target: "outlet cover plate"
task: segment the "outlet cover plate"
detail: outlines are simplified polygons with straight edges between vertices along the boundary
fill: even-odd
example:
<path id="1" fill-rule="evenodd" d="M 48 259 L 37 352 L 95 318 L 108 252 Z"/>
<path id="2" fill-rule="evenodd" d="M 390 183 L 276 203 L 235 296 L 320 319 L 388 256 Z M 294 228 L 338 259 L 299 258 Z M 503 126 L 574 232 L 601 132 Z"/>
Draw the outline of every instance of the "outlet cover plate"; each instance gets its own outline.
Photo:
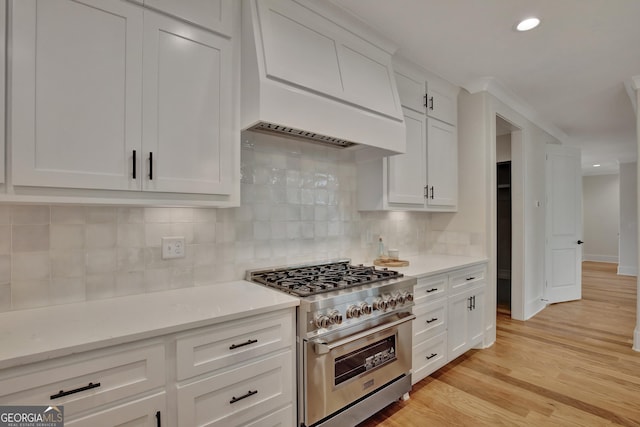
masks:
<path id="1" fill-rule="evenodd" d="M 166 259 L 185 258 L 185 237 L 161 237 L 162 245 L 162 259 Z"/>

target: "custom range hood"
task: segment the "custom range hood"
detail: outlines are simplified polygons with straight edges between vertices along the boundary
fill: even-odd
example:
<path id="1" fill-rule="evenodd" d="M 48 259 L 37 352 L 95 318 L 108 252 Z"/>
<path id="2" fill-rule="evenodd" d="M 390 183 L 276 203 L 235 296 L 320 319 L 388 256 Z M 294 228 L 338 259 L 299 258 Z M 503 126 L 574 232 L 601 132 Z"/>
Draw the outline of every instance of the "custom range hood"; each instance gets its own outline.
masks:
<path id="1" fill-rule="evenodd" d="M 327 1 L 291 0 L 243 0 L 242 35 L 242 128 L 262 132 L 271 132 L 356 151 L 356 160 L 365 160 L 405 152 L 406 146 L 404 122 L 391 62 L 395 48 L 348 14 Z"/>

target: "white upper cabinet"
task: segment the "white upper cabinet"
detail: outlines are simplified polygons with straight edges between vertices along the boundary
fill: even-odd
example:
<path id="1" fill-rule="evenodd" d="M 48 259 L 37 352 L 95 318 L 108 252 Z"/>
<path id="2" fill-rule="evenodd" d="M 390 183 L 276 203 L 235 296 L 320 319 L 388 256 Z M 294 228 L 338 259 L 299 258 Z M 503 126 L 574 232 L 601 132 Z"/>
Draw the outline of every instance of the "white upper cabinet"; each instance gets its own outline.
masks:
<path id="1" fill-rule="evenodd" d="M 455 126 L 457 119 L 457 88 L 400 59 L 395 66 L 395 75 L 400 101 L 403 108 L 406 136 L 406 153 L 392 156 L 380 161 L 376 159 L 358 164 L 358 206 L 360 210 L 406 210 L 451 212 L 457 209 L 458 164 L 457 155 L 457 130 Z M 446 122 L 432 117 L 436 104 L 443 107 L 437 111 L 442 113 Z M 438 93 L 437 97 L 431 100 L 432 94 Z M 438 88 L 430 92 L 431 87 Z"/>
<path id="2" fill-rule="evenodd" d="M 405 155 L 389 156 L 387 169 L 388 179 L 388 203 L 408 204 L 420 207 L 424 206 L 425 200 L 425 193 L 426 171 L 425 164 L 426 160 L 425 143 L 427 137 L 426 120 L 425 116 L 405 108 L 404 114 L 407 138 L 407 151 Z"/>
<path id="3" fill-rule="evenodd" d="M 143 148 L 145 176 L 145 190 L 184 193 L 231 194 L 233 172 L 232 163 L 226 159 L 233 159 L 232 146 L 227 142 L 234 141 L 233 131 L 232 86 L 226 83 L 232 81 L 232 48 L 230 40 L 200 29 L 186 26 L 180 22 L 150 11 L 145 11 L 143 67 Z"/>
<path id="4" fill-rule="evenodd" d="M 202 27 L 228 36 L 232 36 L 232 9 L 231 5 L 228 1 L 220 0 L 182 0 L 178 1 L 174 0 L 136 0 L 150 8 L 155 9 Z"/>
<path id="5" fill-rule="evenodd" d="M 457 91 L 452 91 L 449 85 L 445 84 L 438 79 L 433 78 L 428 81 L 425 103 L 427 115 L 430 117 L 452 125 L 457 125 Z"/>
<path id="6" fill-rule="evenodd" d="M 172 203 L 217 206 L 232 206 L 239 202 L 239 175 L 238 74 L 233 71 L 239 61 L 239 55 L 233 50 L 239 41 L 201 28 L 130 2 L 103 0 L 24 0 L 14 4 L 12 15 L 11 97 L 11 183 L 15 200 L 32 200 L 35 194 L 39 201 L 141 203 Z M 175 2 L 176 12 L 201 10 L 203 18 L 216 14 L 214 21 L 227 20 L 226 26 L 213 25 L 222 32 L 233 28 L 228 11 L 233 10 L 238 34 L 240 17 L 239 3 L 233 1 L 201 2 Z M 153 3 L 159 9 L 166 2 L 158 1 Z M 45 189 L 57 188 L 55 194 Z M 21 199 L 25 193 L 32 199 Z M 118 190 L 111 192 L 87 190 Z"/>
<path id="7" fill-rule="evenodd" d="M 141 188 L 139 179 L 133 179 L 133 151 L 139 148 L 141 138 L 142 48 L 142 9 L 124 2 L 51 0 L 47 1 L 25 0 L 13 3 L 13 33 L 11 126 L 12 179 L 14 185 L 125 190 Z"/>
<path id="8" fill-rule="evenodd" d="M 427 197 L 427 205 L 432 207 L 449 206 L 457 206 L 458 178 L 457 132 L 454 126 L 435 120 L 429 119 L 427 129 L 427 188 L 428 192 Z"/>

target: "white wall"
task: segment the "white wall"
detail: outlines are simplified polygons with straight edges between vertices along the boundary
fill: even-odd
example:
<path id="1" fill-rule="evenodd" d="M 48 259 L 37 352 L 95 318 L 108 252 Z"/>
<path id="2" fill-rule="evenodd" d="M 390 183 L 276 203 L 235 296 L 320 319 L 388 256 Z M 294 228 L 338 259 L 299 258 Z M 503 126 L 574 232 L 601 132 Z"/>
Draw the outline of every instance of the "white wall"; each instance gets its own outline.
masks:
<path id="1" fill-rule="evenodd" d="M 583 177 L 583 223 L 584 237 L 583 260 L 618 263 L 618 239 L 620 215 L 619 176 L 615 175 L 592 175 Z"/>
<path id="2" fill-rule="evenodd" d="M 619 257 L 618 274 L 638 276 L 638 223 L 637 200 L 637 162 L 620 164 L 619 181 L 620 185 L 619 189 L 620 205 L 620 218 Z"/>

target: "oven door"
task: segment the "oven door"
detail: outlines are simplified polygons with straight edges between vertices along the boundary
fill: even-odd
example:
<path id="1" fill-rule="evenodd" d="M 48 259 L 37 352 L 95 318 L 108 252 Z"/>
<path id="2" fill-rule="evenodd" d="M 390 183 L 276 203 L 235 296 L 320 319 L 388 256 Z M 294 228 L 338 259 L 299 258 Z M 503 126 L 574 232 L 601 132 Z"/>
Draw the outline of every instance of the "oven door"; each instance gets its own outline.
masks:
<path id="1" fill-rule="evenodd" d="M 303 421 L 305 426 L 310 426 L 351 404 L 361 398 L 381 388 L 402 376 L 410 374 L 412 357 L 412 320 L 416 317 L 410 313 L 398 313 L 385 319 L 382 323 L 342 337 L 337 333 L 328 334 L 322 337 L 304 342 L 303 351 L 304 374 Z"/>

